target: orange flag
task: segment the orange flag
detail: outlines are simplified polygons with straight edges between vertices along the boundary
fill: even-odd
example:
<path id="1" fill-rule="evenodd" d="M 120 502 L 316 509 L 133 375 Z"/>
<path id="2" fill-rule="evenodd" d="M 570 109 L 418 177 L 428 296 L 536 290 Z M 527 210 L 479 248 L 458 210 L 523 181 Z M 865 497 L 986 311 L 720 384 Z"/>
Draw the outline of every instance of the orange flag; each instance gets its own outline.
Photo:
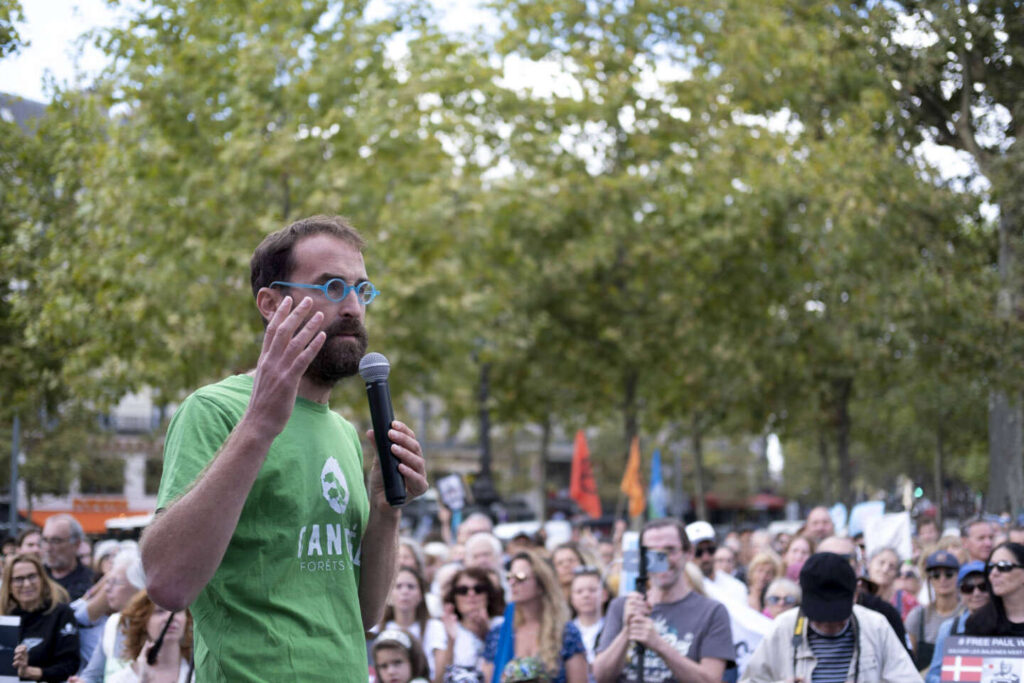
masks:
<path id="1" fill-rule="evenodd" d="M 645 488 L 641 478 L 641 462 L 638 441 L 638 437 L 634 436 L 630 448 L 629 457 L 626 470 L 620 485 L 620 490 L 629 497 L 629 513 L 632 518 L 643 514 L 646 506 Z"/>
<path id="2" fill-rule="evenodd" d="M 602 513 L 601 503 L 597 492 L 595 479 L 592 468 L 588 446 L 583 431 L 580 430 L 576 433 L 570 480 L 570 496 L 586 514 L 593 518 L 601 517 Z"/>

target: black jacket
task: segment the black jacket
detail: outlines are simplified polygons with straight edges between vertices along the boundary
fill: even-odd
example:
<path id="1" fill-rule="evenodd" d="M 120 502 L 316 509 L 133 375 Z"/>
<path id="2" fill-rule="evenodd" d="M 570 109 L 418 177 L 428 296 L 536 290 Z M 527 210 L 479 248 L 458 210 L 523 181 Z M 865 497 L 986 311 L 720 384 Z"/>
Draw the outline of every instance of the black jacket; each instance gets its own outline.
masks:
<path id="1" fill-rule="evenodd" d="M 73 601 L 83 596 L 92 586 L 94 582 L 94 575 L 91 569 L 82 564 L 76 557 L 76 565 L 73 571 L 66 575 L 60 578 L 56 578 L 51 575 L 54 580 L 68 591 L 71 601 Z M 50 573 L 49 567 L 46 572 Z"/>
<path id="2" fill-rule="evenodd" d="M 19 616 L 21 620 L 19 641 L 29 646 L 29 665 L 42 668 L 42 681 L 60 682 L 75 674 L 79 667 L 79 641 L 78 628 L 73 611 L 68 604 L 59 604 L 49 614 L 42 608 L 29 612 L 16 607 L 11 611 L 12 616 Z"/>
<path id="3" fill-rule="evenodd" d="M 875 595 L 861 590 L 857 595 L 856 602 L 862 606 L 882 614 L 888 621 L 892 627 L 900 641 L 913 659 L 913 653 L 910 649 L 905 627 L 903 622 L 900 617 L 900 612 L 891 604 L 887 601 Z"/>

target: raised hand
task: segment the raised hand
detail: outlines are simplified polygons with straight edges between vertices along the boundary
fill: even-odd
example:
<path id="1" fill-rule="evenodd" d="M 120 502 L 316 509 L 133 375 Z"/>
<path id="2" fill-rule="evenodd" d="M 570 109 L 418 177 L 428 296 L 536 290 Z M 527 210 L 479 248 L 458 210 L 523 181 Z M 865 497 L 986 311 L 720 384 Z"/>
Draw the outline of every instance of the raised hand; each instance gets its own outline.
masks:
<path id="1" fill-rule="evenodd" d="M 310 315 L 312 300 L 306 296 L 293 310 L 293 299 L 287 295 L 277 308 L 267 327 L 254 378 L 253 388 L 248 410 L 262 427 L 275 434 L 282 431 L 290 418 L 302 376 L 326 340 L 326 334 L 320 330 L 323 320 L 323 313 L 317 312 Z"/>
<path id="2" fill-rule="evenodd" d="M 457 636 L 458 616 L 456 615 L 454 605 L 446 603 L 443 608 L 443 613 L 440 619 L 450 640 L 454 640 Z"/>

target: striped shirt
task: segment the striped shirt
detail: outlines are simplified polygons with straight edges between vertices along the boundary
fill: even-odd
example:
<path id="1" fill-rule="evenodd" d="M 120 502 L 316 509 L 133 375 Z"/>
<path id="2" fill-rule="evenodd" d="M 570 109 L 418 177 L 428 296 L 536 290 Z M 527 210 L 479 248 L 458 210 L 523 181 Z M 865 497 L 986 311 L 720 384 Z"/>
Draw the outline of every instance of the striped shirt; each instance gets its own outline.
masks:
<path id="1" fill-rule="evenodd" d="M 849 621 L 843 631 L 835 636 L 827 636 L 817 633 L 813 628 L 809 628 L 807 633 L 808 643 L 815 656 L 817 662 L 813 670 L 811 679 L 812 683 L 842 683 L 846 682 L 855 647 L 854 633 Z"/>

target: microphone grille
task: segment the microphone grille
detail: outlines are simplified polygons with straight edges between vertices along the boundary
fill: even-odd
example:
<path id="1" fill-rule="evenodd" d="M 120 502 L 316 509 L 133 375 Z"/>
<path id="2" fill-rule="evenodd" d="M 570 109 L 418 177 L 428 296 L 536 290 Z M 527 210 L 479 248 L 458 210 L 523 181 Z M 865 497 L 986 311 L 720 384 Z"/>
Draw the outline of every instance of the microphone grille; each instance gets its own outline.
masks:
<path id="1" fill-rule="evenodd" d="M 361 360 L 359 366 L 359 373 L 365 382 L 370 382 L 380 381 L 387 378 L 390 372 L 390 363 L 382 353 L 372 352 L 364 356 Z"/>

